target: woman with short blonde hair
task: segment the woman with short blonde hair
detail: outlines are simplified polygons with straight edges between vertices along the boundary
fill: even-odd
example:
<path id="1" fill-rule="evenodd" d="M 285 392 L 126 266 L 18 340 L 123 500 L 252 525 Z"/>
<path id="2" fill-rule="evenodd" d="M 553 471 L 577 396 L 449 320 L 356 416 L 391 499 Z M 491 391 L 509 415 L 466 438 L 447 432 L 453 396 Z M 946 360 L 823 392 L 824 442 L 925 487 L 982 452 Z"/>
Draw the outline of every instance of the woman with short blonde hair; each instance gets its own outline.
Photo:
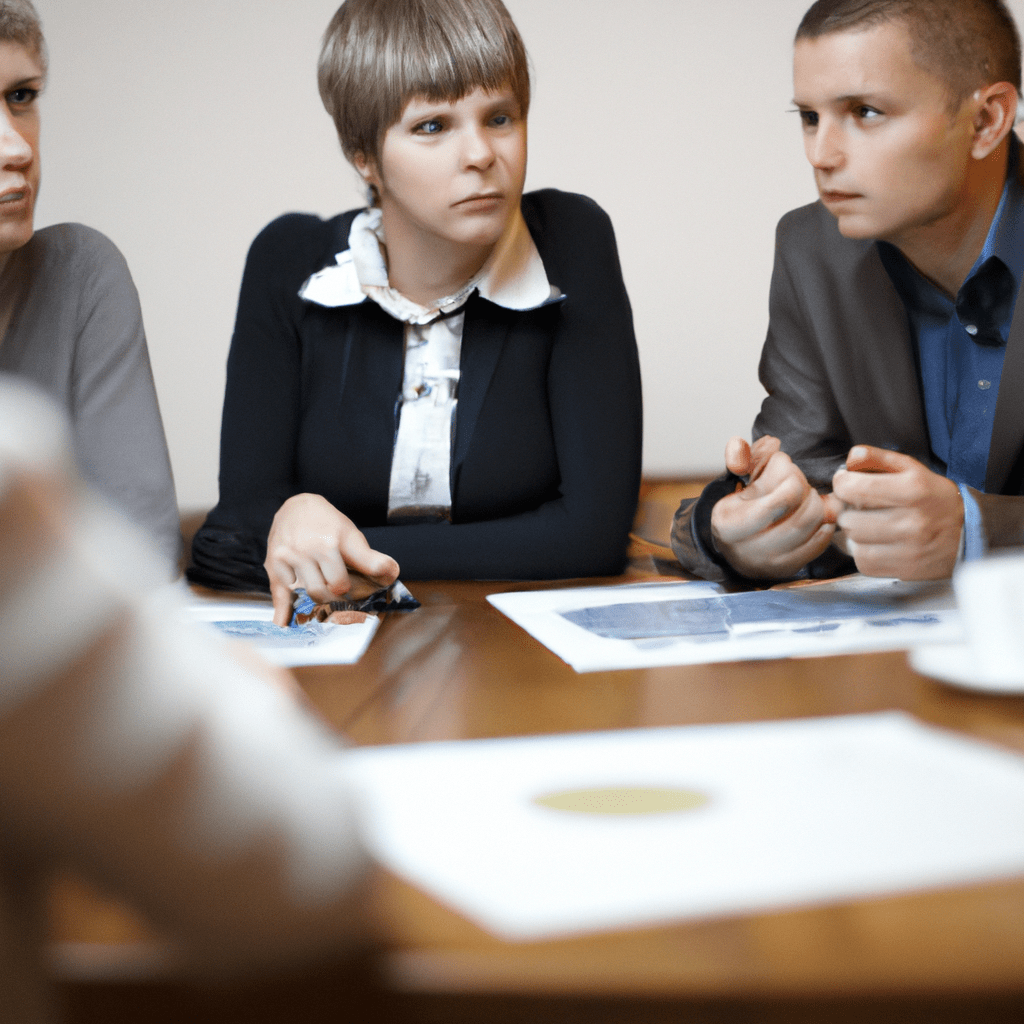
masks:
<path id="1" fill-rule="evenodd" d="M 327 28 L 318 70 L 321 96 L 336 125 L 343 151 L 370 190 L 370 206 L 327 220 L 293 213 L 270 224 L 250 248 L 229 360 L 221 443 L 220 501 L 194 542 L 191 579 L 220 587 L 271 586 L 277 621 L 286 621 L 295 587 L 324 602 L 349 590 L 349 567 L 384 583 L 401 568 L 405 578 L 547 578 L 613 574 L 621 571 L 639 486 L 641 405 L 637 350 L 611 226 L 606 215 L 587 198 L 550 189 L 523 195 L 530 82 L 525 47 L 501 0 L 346 0 Z"/>

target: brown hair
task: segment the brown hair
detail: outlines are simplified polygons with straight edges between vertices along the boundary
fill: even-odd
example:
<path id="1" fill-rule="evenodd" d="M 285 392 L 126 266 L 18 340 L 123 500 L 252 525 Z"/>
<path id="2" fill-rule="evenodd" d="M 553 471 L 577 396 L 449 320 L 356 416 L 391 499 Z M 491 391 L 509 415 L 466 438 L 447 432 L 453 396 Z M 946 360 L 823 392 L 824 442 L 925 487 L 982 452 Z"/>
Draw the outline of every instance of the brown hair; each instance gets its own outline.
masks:
<path id="1" fill-rule="evenodd" d="M 37 57 L 45 77 L 47 69 L 47 57 L 41 22 L 39 16 L 30 0 L 0 0 L 0 42 L 14 42 L 23 46 Z"/>
<path id="2" fill-rule="evenodd" d="M 346 0 L 334 15 L 324 35 L 318 70 L 319 93 L 335 124 L 343 151 L 350 161 L 358 153 L 377 163 L 380 144 L 386 130 L 398 121 L 408 100 L 415 96 L 454 102 L 477 88 L 492 90 L 508 87 L 513 90 L 525 118 L 531 97 L 528 61 L 522 40 L 502 0 Z"/>
<path id="3" fill-rule="evenodd" d="M 1021 42 L 1013 17 L 1003 0 L 817 0 L 803 16 L 795 40 L 816 38 L 828 34 L 868 28 L 890 21 L 898 21 L 906 26 L 911 40 L 911 54 L 918 66 L 946 82 L 952 105 L 957 108 L 975 89 L 1004 80 L 1021 92 Z"/>

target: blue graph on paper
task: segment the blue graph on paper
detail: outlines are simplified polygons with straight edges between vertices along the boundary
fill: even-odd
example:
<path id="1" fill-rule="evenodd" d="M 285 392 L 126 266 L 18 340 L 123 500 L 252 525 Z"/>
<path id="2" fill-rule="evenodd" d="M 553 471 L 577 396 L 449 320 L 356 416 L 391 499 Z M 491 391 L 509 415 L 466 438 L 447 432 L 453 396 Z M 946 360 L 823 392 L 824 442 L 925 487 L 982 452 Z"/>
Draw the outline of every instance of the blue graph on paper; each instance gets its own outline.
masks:
<path id="1" fill-rule="evenodd" d="M 736 637 L 772 633 L 823 633 L 838 630 L 842 624 L 857 621 L 868 627 L 883 629 L 906 625 L 926 626 L 942 622 L 933 607 L 921 609 L 922 589 L 919 585 L 893 584 L 882 591 L 840 594 L 828 586 L 722 594 L 688 599 L 599 605 L 562 611 L 560 616 L 596 635 L 613 639 L 652 641 L 671 638 L 701 643 L 721 641 Z"/>

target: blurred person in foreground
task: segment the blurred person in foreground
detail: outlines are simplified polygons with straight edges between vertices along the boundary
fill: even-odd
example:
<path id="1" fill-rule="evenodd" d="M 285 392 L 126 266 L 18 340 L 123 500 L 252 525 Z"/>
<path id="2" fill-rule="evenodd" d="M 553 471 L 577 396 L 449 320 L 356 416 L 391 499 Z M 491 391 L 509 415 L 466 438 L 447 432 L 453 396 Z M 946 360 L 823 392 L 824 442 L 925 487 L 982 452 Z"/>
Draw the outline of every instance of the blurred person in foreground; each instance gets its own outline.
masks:
<path id="1" fill-rule="evenodd" d="M 366 859 L 357 836 L 339 748 L 331 736 L 300 708 L 273 669 L 244 661 L 205 627 L 186 621 L 177 589 L 163 585 L 164 567 L 144 541 L 83 485 L 75 470 L 69 435 L 57 411 L 20 380 L 0 377 L 0 1020 L 31 1024 L 52 1018 L 44 962 L 43 882 L 54 867 L 66 866 L 133 904 L 170 943 L 182 962 L 207 971 L 289 963 L 323 951 L 338 956 L 363 933 L 360 906 Z"/>

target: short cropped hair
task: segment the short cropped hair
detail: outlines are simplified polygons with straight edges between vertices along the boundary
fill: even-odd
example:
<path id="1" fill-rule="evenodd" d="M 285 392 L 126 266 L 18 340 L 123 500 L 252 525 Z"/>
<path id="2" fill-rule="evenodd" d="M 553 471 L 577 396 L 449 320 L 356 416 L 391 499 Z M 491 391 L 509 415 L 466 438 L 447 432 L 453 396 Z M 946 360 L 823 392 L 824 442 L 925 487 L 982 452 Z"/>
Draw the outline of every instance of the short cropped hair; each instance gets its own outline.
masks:
<path id="1" fill-rule="evenodd" d="M 946 84 L 954 110 L 979 87 L 1003 81 L 1010 82 L 1021 94 L 1021 41 L 1014 19 L 1003 0 L 817 0 L 803 16 L 795 40 L 810 39 L 833 33 L 866 29 L 885 22 L 898 21 L 905 25 L 910 36 L 912 58 L 918 66 L 939 78 Z"/>
<path id="2" fill-rule="evenodd" d="M 343 152 L 350 161 L 359 153 L 377 164 L 384 133 L 399 120 L 407 102 L 417 95 L 433 101 L 454 102 L 476 89 L 495 90 L 510 87 L 525 118 L 530 102 L 530 80 L 526 51 L 516 26 L 501 0 L 346 0 L 334 15 L 324 35 L 318 70 L 319 93 L 335 124 Z"/>
<path id="3" fill-rule="evenodd" d="M 12 42 L 22 45 L 37 58 L 45 76 L 47 69 L 47 55 L 41 22 L 39 16 L 30 0 L 0 0 L 0 42 Z"/>

